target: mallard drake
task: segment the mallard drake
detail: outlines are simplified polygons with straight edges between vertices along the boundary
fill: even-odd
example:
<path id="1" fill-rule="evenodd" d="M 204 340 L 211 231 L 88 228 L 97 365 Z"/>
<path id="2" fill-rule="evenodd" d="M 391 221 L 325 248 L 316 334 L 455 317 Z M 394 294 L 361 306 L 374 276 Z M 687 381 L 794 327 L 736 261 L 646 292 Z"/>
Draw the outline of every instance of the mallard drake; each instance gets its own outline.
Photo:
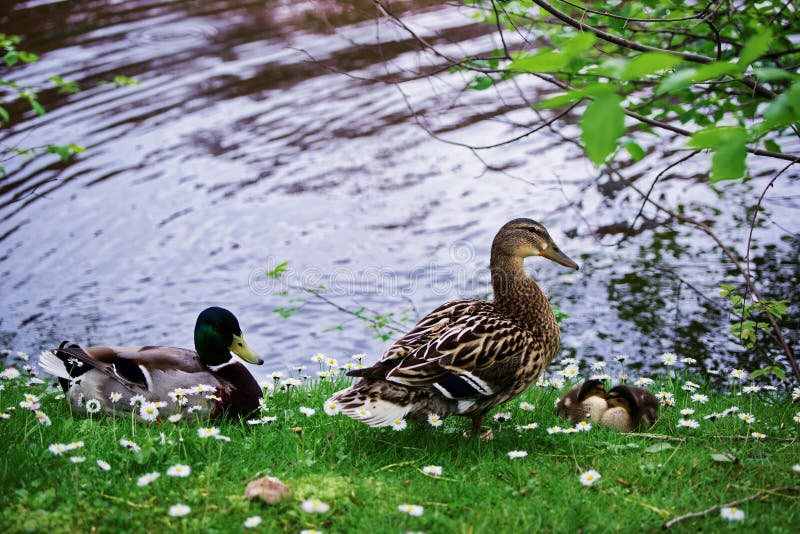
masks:
<path id="1" fill-rule="evenodd" d="M 431 413 L 443 418 L 453 415 L 469 417 L 473 423 L 473 435 L 478 435 L 484 415 L 492 408 L 515 398 L 531 386 L 556 353 L 560 340 L 559 328 L 548 300 L 534 280 L 525 273 L 522 262 L 526 256 L 542 256 L 574 270 L 579 266 L 558 248 L 544 227 L 536 221 L 520 218 L 508 222 L 499 230 L 492 243 L 490 265 L 494 302 L 471 299 L 458 300 L 446 303 L 429 313 L 409 332 L 391 346 L 373 366 L 348 372 L 349 376 L 361 378 L 354 385 L 333 395 L 327 404 L 349 416 L 376 427 L 388 426 L 403 418 L 422 419 Z"/>
<path id="2" fill-rule="evenodd" d="M 607 408 L 605 382 L 598 379 L 591 379 L 585 381 L 582 385 L 569 391 L 556 403 L 556 414 L 570 420 L 571 424 L 576 424 L 589 418 L 596 421 L 600 421 L 600 419 Z"/>
<path id="3" fill-rule="evenodd" d="M 58 378 L 75 411 L 81 414 L 87 413 L 87 403 L 94 399 L 105 413 L 113 414 L 132 410 L 136 400 L 163 403 L 156 412 L 163 416 L 178 413 L 192 414 L 197 417 L 244 416 L 258 409 L 262 394 L 261 389 L 253 377 L 243 365 L 232 358 L 231 351 L 249 363 L 260 365 L 264 362 L 249 348 L 244 339 L 237 318 L 228 310 L 218 307 L 210 307 L 199 314 L 194 331 L 195 351 L 167 346 L 149 346 L 135 347 L 113 346 L 84 348 L 64 342 L 57 350 L 42 353 L 39 363 L 43 369 Z"/>
<path id="4" fill-rule="evenodd" d="M 657 418 L 659 407 L 659 403 L 656 397 L 646 389 L 624 385 L 617 385 L 606 394 L 606 401 L 608 408 L 599 421 L 605 426 L 619 431 L 628 432 L 641 426 L 652 426 Z"/>

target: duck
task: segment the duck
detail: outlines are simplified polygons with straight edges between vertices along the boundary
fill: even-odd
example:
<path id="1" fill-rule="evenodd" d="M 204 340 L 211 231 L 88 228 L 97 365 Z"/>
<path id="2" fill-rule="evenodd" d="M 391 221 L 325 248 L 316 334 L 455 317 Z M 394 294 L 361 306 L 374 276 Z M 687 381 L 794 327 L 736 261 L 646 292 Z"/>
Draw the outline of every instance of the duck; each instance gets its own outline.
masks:
<path id="1" fill-rule="evenodd" d="M 650 392 L 642 388 L 624 385 L 616 385 L 606 395 L 606 402 L 608 407 L 600 419 L 601 424 L 612 429 L 624 432 L 629 432 L 640 427 L 653 425 L 657 419 L 659 407 L 658 399 Z"/>
<path id="2" fill-rule="evenodd" d="M 58 349 L 43 352 L 39 360 L 40 366 L 58 380 L 75 413 L 84 415 L 102 410 L 111 416 L 138 409 L 141 419 L 151 420 L 148 416 L 164 417 L 176 414 L 197 418 L 245 417 L 258 409 L 263 396 L 261 388 L 244 365 L 232 357 L 232 352 L 249 364 L 262 365 L 263 361 L 245 342 L 238 320 L 232 312 L 222 307 L 210 307 L 199 313 L 194 330 L 195 351 L 170 346 L 98 346 L 85 348 L 64 341 Z M 142 410 L 145 405 L 149 406 L 147 415 Z"/>
<path id="3" fill-rule="evenodd" d="M 490 268 L 494 300 L 462 299 L 445 303 L 424 316 L 412 329 L 391 345 L 373 366 L 348 371 L 347 375 L 358 379 L 353 385 L 334 394 L 325 404 L 331 409 L 374 427 L 401 425 L 405 419 L 424 421 L 431 415 L 441 419 L 456 415 L 472 419 L 472 436 L 479 436 L 483 418 L 492 408 L 517 397 L 530 387 L 552 360 L 560 345 L 560 331 L 549 301 L 534 279 L 524 272 L 525 257 L 540 256 L 577 271 L 578 265 L 559 249 L 543 225 L 531 219 L 519 217 L 504 224 L 493 239 L 490 258 Z"/>
<path id="4" fill-rule="evenodd" d="M 592 379 L 584 381 L 580 386 L 573 389 L 568 392 L 557 402 L 555 410 L 556 414 L 569 420 L 573 425 L 585 420 L 588 418 L 599 422 L 602 416 L 607 409 L 605 382 L 599 379 Z"/>

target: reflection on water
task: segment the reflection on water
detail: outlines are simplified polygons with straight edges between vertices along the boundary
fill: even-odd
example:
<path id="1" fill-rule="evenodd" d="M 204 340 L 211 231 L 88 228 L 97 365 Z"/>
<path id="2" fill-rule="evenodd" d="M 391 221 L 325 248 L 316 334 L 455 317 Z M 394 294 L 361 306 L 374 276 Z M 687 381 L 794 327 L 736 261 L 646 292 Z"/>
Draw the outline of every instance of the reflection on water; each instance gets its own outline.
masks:
<path id="1" fill-rule="evenodd" d="M 196 314 L 208 304 L 228 306 L 240 317 L 251 344 L 269 360 L 264 373 L 321 351 L 338 357 L 364 351 L 374 359 L 387 344 L 356 319 L 295 288 L 268 289 L 262 272 L 288 260 L 293 282 L 311 289 L 325 284 L 327 295 L 344 308 L 416 317 L 448 298 L 489 295 L 487 270 L 490 239 L 505 220 L 522 215 L 542 220 L 566 254 L 582 260 L 579 274 L 532 258 L 527 266 L 569 318 L 563 322 L 565 351 L 591 359 L 625 352 L 644 362 L 663 350 L 726 362 L 746 356 L 724 332 L 730 318 L 717 295 L 718 280 L 735 278 L 710 240 L 646 212 L 644 230 L 627 231 L 641 200 L 621 183 L 596 175 L 574 145 L 549 132 L 476 155 L 465 149 L 435 141 L 417 125 L 408 105 L 442 137 L 491 143 L 510 137 L 529 119 L 528 101 L 548 89 L 532 81 L 523 93 L 464 92 L 464 80 L 457 73 L 426 80 L 415 75 L 433 71 L 437 63 L 396 27 L 377 19 L 373 2 L 212 1 L 194 2 L 140 0 L 111 2 L 5 2 L 0 9 L 0 31 L 24 35 L 23 48 L 42 54 L 43 60 L 9 73 L 18 84 L 39 84 L 55 73 L 82 86 L 79 94 L 66 96 L 45 87 L 40 99 L 49 112 L 41 119 L 18 104 L 6 107 L 17 120 L 0 137 L 2 148 L 73 142 L 86 146 L 87 153 L 65 164 L 52 157 L 9 159 L 0 182 L 0 344 L 30 350 L 70 339 L 83 343 L 166 343 L 188 346 Z M 797 302 L 798 196 L 791 179 L 778 183 L 757 239 L 753 265 L 768 293 Z M 698 181 L 665 175 L 658 193 L 674 203 L 707 210 L 718 232 L 743 252 L 747 217 L 764 180 L 731 186 L 719 197 Z M 397 3 L 396 12 L 453 54 L 493 50 L 492 28 L 473 23 L 466 8 L 429 1 Z M 103 83 L 120 74 L 137 78 L 140 86 L 118 89 Z M 629 176 L 649 181 L 659 169 L 632 166 Z M 576 137 L 575 127 L 566 124 L 560 134 Z M 796 339 L 797 319 L 785 322 Z M 407 101 L 392 82 L 401 81 Z M 701 176 L 703 165 L 686 170 Z"/>

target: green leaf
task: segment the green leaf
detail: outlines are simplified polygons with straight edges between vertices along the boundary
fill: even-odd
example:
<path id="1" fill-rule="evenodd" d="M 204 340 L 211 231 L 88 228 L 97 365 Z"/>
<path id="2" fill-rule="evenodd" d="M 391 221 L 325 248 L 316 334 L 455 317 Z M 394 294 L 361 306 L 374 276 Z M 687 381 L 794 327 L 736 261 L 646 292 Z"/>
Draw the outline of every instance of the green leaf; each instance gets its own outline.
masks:
<path id="1" fill-rule="evenodd" d="M 696 148 L 716 148 L 727 142 L 728 139 L 742 137 L 743 139 L 745 135 L 745 131 L 742 127 L 720 126 L 713 126 L 696 132 L 692 135 L 687 143 L 689 147 Z"/>
<path id="2" fill-rule="evenodd" d="M 0 117 L 3 121 L 8 122 L 10 121 L 10 116 L 6 109 L 1 106 L 0 107 Z"/>
<path id="3" fill-rule="evenodd" d="M 25 63 L 31 63 L 39 60 L 39 56 L 33 53 L 28 52 L 24 51 L 19 51 L 19 59 Z"/>
<path id="4" fill-rule="evenodd" d="M 645 450 L 645 452 L 650 453 L 656 453 L 671 449 L 674 447 L 668 442 L 661 442 L 663 443 L 658 443 L 648 447 Z"/>
<path id="5" fill-rule="evenodd" d="M 492 86 L 494 82 L 492 78 L 487 76 L 477 76 L 473 81 L 467 88 L 478 91 L 487 89 Z"/>
<path id="6" fill-rule="evenodd" d="M 673 74 L 660 83 L 656 90 L 656 94 L 659 95 L 667 93 L 673 94 L 682 90 L 691 85 L 692 81 L 697 69 L 693 68 L 687 68 L 678 71 Z"/>
<path id="7" fill-rule="evenodd" d="M 581 137 L 588 157 L 596 165 L 602 164 L 608 155 L 616 149 L 619 137 L 625 132 L 624 119 L 625 114 L 621 105 L 622 97 L 613 93 L 598 95 L 587 107 L 580 123 L 582 133 Z"/>
<path id="8" fill-rule="evenodd" d="M 509 64 L 508 69 L 517 72 L 540 73 L 555 72 L 561 70 L 569 63 L 570 58 L 567 54 L 556 52 L 551 49 L 545 49 L 534 55 L 525 55 L 516 59 Z"/>
<path id="9" fill-rule="evenodd" d="M 773 67 L 769 67 L 765 68 L 758 68 L 754 69 L 755 76 L 762 82 L 767 81 L 794 80 L 800 78 L 796 73 Z"/>
<path id="10" fill-rule="evenodd" d="M 771 139 L 768 139 L 764 141 L 765 150 L 766 149 L 775 152 L 782 152 L 780 147 L 777 142 Z"/>
<path id="11" fill-rule="evenodd" d="M 11 50 L 6 53 L 4 57 L 5 64 L 9 67 L 13 67 L 19 60 L 19 54 L 16 50 Z"/>
<path id="12" fill-rule="evenodd" d="M 712 167 L 710 179 L 710 183 L 715 183 L 722 180 L 738 179 L 745 175 L 746 167 L 746 138 L 744 134 L 740 137 L 732 137 L 727 140 L 715 150 L 712 159 Z"/>
<path id="13" fill-rule="evenodd" d="M 695 73 L 691 78 L 692 83 L 697 83 L 718 78 L 721 76 L 740 72 L 740 68 L 737 64 L 725 62 L 711 62 L 713 63 L 706 64 L 696 69 Z"/>
<path id="14" fill-rule="evenodd" d="M 699 131 L 692 135 L 687 144 L 693 148 L 708 148 L 713 149 L 710 183 L 714 183 L 721 180 L 738 179 L 744 175 L 746 168 L 745 162 L 746 154 L 746 131 L 740 127 L 719 127 L 713 126 Z"/>
<path id="15" fill-rule="evenodd" d="M 606 83 L 594 83 L 581 88 L 570 90 L 539 102 L 532 106 L 536 109 L 548 109 L 557 108 L 577 101 L 586 98 L 608 93 L 612 93 L 616 87 L 612 84 Z"/>
<path id="16" fill-rule="evenodd" d="M 590 48 L 597 40 L 596 36 L 590 32 L 580 32 L 570 39 L 562 48 L 565 53 L 572 58 L 577 56 L 582 52 Z"/>
<path id="17" fill-rule="evenodd" d="M 288 271 L 288 267 L 289 261 L 285 261 L 277 265 L 274 269 L 265 271 L 265 276 L 276 279 L 279 278 Z"/>
<path id="18" fill-rule="evenodd" d="M 767 51 L 772 41 L 772 35 L 770 29 L 765 29 L 758 32 L 747 40 L 741 52 L 738 63 L 739 67 L 743 70 Z"/>
<path id="19" fill-rule="evenodd" d="M 628 62 L 621 75 L 621 79 L 626 81 L 640 79 L 646 76 L 678 65 L 682 60 L 677 56 L 661 52 L 648 52 L 639 55 Z"/>
<path id="20" fill-rule="evenodd" d="M 30 99 L 30 104 L 33 110 L 40 116 L 45 114 L 46 113 L 44 107 L 35 99 Z"/>
<path id="21" fill-rule="evenodd" d="M 630 141 L 624 146 L 633 159 L 638 162 L 642 160 L 646 155 L 646 153 L 642 147 L 634 141 Z"/>

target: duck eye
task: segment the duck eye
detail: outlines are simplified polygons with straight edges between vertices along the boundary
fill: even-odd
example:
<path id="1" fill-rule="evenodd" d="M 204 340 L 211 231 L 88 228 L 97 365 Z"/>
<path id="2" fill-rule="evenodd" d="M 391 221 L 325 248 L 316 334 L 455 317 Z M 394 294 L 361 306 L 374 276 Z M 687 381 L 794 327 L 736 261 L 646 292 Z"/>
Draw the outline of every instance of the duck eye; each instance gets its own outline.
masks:
<path id="1" fill-rule="evenodd" d="M 237 344 L 240 348 L 241 347 L 244 345 L 240 342 L 237 342 Z"/>

